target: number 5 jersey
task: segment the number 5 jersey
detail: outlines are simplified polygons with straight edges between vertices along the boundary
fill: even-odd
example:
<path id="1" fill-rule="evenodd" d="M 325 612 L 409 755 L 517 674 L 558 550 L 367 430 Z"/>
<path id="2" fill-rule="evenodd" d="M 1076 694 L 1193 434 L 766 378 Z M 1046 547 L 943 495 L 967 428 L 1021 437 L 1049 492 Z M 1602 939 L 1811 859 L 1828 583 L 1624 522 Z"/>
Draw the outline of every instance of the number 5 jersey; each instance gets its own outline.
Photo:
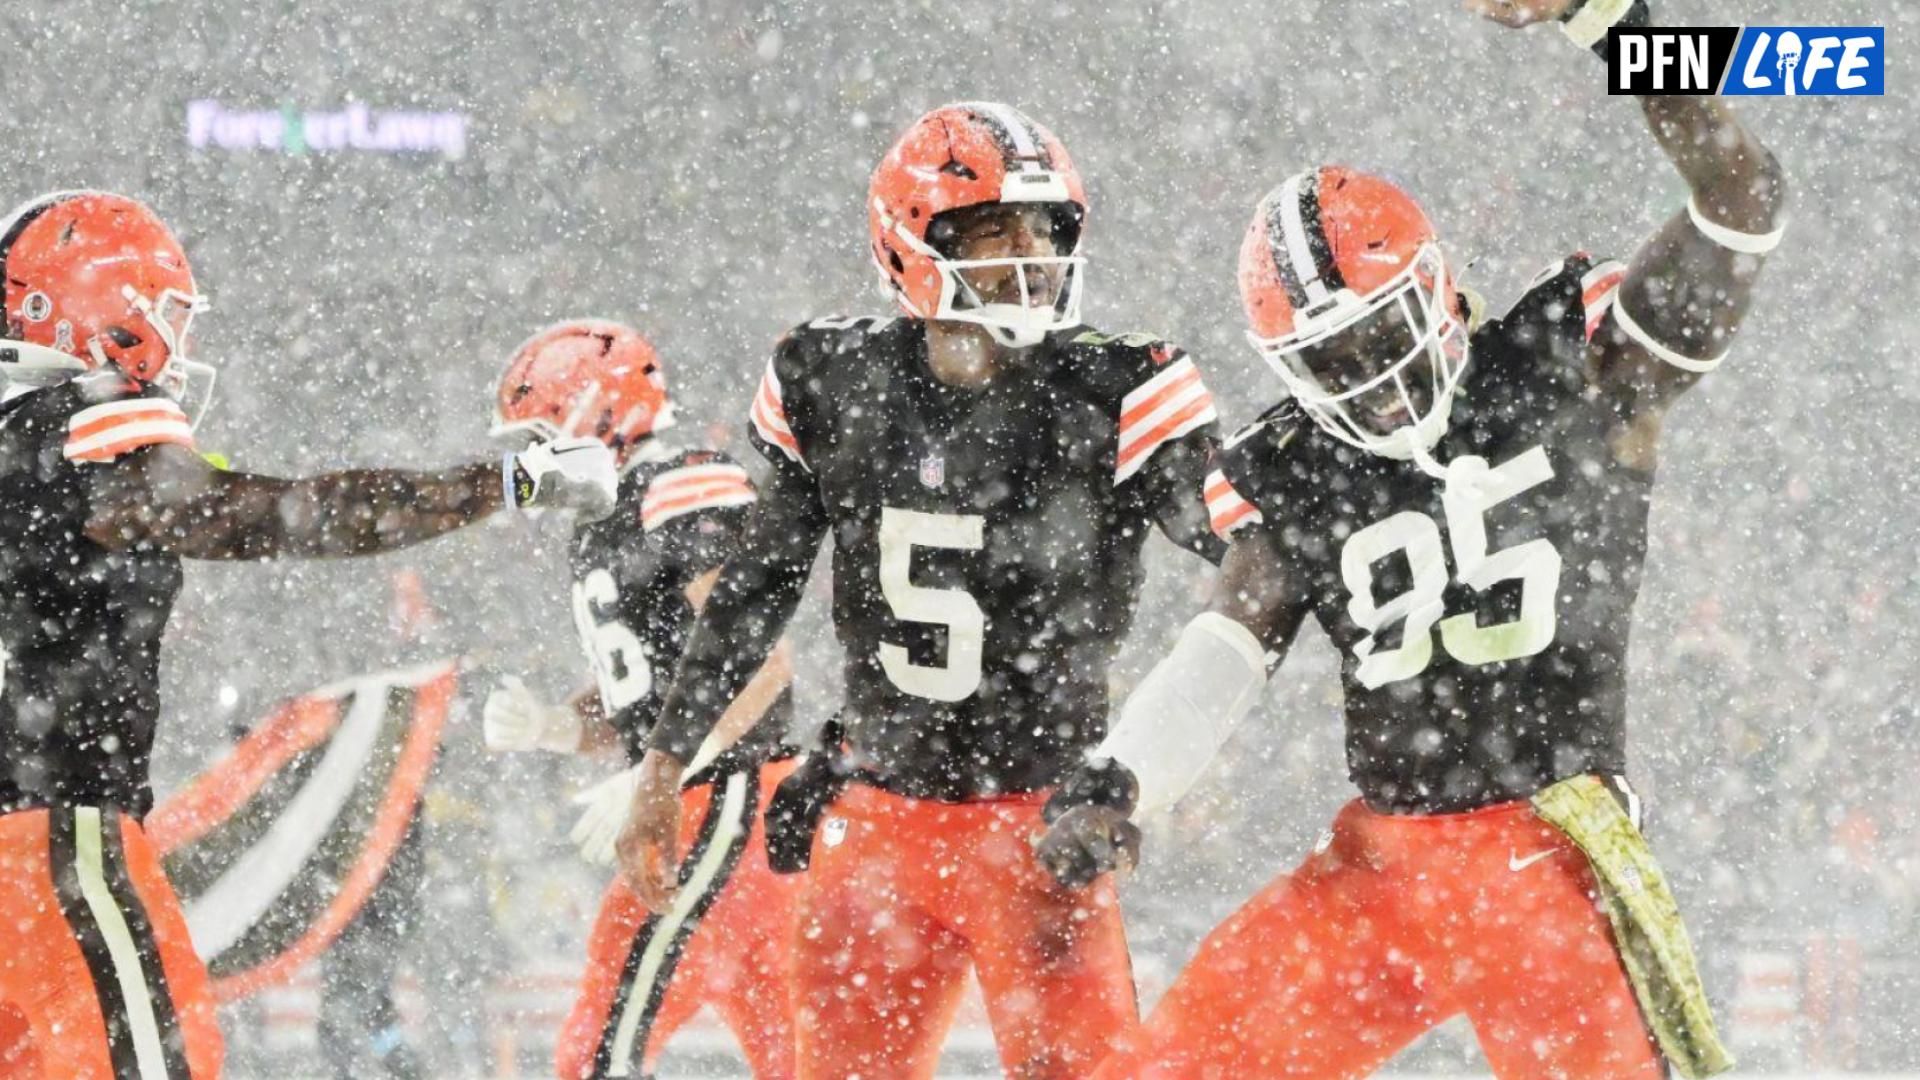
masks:
<path id="1" fill-rule="evenodd" d="M 1447 476 L 1435 479 L 1416 464 L 1359 452 L 1326 435 L 1298 408 L 1284 403 L 1228 441 L 1207 481 L 1215 531 L 1264 530 L 1290 581 L 1343 656 L 1349 773 L 1374 809 L 1445 814 L 1524 797 L 1569 775 L 1624 773 L 1626 666 L 1631 611 L 1641 580 L 1653 472 L 1627 465 L 1612 443 L 1629 420 L 1628 403 L 1592 386 L 1585 369 L 1589 338 L 1605 315 L 1624 268 L 1575 256 L 1542 277 L 1506 316 L 1477 328 L 1447 433 L 1432 452 Z"/>
<path id="2" fill-rule="evenodd" d="M 685 756 L 792 611 L 824 534 L 833 539 L 833 622 L 845 655 L 845 730 L 855 758 L 879 786 L 910 797 L 957 800 L 1048 787 L 1081 750 L 1104 736 L 1109 703 L 1108 667 L 1131 622 L 1142 578 L 1141 548 L 1155 525 L 1177 542 L 1217 560 L 1223 547 L 1208 531 L 1201 491 L 1215 418 L 1212 401 L 1192 360 L 1156 337 L 1068 330 L 1020 353 L 983 388 L 941 384 L 928 368 L 924 322 L 905 319 L 829 319 L 802 326 L 781 341 L 752 405 L 750 435 L 774 466 L 737 565 L 730 565 L 694 639 L 656 744 Z"/>

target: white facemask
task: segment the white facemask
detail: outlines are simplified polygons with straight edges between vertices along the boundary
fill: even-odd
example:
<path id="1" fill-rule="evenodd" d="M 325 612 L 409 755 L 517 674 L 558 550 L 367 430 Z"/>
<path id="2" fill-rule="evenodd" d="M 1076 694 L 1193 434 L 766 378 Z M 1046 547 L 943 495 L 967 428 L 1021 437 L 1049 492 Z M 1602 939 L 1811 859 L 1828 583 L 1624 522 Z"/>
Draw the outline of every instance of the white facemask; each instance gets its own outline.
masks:
<path id="1" fill-rule="evenodd" d="M 1427 469 L 1431 451 L 1447 431 L 1454 396 L 1468 363 L 1469 330 L 1453 309 L 1455 294 L 1438 249 L 1427 244 L 1401 273 L 1364 299 L 1343 288 L 1318 310 L 1299 316 L 1293 333 L 1273 339 L 1249 334 L 1250 341 L 1286 385 L 1292 395 L 1324 431 L 1349 445 L 1396 460 L 1417 460 Z M 1408 328 L 1412 344 L 1406 353 L 1361 384 L 1338 392 L 1327 389 L 1307 366 L 1303 354 L 1312 347 L 1327 342 L 1382 312 L 1396 312 Z M 1390 385 L 1394 390 L 1388 400 L 1407 420 L 1383 432 L 1354 414 L 1355 403 Z M 1422 411 L 1408 384 L 1415 364 L 1426 360 L 1433 401 Z"/>

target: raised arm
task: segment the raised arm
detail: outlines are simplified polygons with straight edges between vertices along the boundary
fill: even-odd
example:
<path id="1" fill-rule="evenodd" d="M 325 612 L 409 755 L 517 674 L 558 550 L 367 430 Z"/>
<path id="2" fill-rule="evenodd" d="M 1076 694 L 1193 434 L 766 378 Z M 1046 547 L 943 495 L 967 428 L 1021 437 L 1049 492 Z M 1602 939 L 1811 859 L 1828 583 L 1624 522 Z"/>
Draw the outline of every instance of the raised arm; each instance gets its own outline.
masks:
<path id="1" fill-rule="evenodd" d="M 1612 316 L 1593 337 L 1593 371 L 1596 381 L 1633 391 L 1636 411 L 1656 411 L 1725 359 L 1748 312 L 1754 283 L 1767 255 L 1779 242 L 1785 222 L 1786 181 L 1778 161 L 1721 98 L 1685 96 L 1645 96 L 1639 102 L 1650 131 L 1689 187 L 1690 202 L 1634 253 L 1613 302 Z M 1645 25 L 1651 20 L 1646 0 L 1465 0 L 1468 9 L 1504 25 L 1518 27 L 1545 20 L 1562 20 L 1574 41 L 1603 48 L 1610 25 Z"/>

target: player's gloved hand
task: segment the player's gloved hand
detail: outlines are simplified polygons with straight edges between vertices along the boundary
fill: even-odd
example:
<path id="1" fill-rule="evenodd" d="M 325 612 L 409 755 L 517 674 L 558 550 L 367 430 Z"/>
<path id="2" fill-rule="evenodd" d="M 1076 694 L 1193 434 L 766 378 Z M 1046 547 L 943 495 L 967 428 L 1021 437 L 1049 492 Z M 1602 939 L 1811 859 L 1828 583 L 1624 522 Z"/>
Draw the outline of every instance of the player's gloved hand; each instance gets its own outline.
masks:
<path id="1" fill-rule="evenodd" d="M 496 752 L 513 752 L 541 750 L 563 753 L 577 752 L 582 740 L 583 722 L 573 708 L 544 701 L 526 687 L 517 676 L 505 676 L 501 685 L 490 693 L 483 706 L 483 736 L 487 749 Z"/>
<path id="2" fill-rule="evenodd" d="M 638 778 L 626 823 L 615 844 L 621 871 L 646 909 L 662 915 L 671 908 L 678 880 L 676 849 L 680 827 L 680 790 L 685 764 L 658 750 L 649 750 L 637 768 Z"/>
<path id="3" fill-rule="evenodd" d="M 595 438 L 562 438 L 532 443 L 522 451 L 507 454 L 503 462 L 503 476 L 510 503 L 520 509 L 540 508 L 572 510 L 589 519 L 603 517 L 612 511 L 617 497 L 618 473 L 612 450 Z"/>
<path id="4" fill-rule="evenodd" d="M 1083 888 L 1105 873 L 1132 868 L 1138 861 L 1142 833 L 1129 819 L 1137 798 L 1138 784 L 1130 771 L 1112 759 L 1093 759 L 1072 771 L 1050 798 L 1042 813 L 1050 827 L 1035 845 L 1037 859 L 1059 884 L 1070 889 Z"/>
<path id="5" fill-rule="evenodd" d="M 640 767 L 636 766 L 622 771 L 574 796 L 572 802 L 585 808 L 570 832 L 569 837 L 585 860 L 596 865 L 613 866 L 616 856 L 616 842 L 628 819 L 640 778 Z"/>

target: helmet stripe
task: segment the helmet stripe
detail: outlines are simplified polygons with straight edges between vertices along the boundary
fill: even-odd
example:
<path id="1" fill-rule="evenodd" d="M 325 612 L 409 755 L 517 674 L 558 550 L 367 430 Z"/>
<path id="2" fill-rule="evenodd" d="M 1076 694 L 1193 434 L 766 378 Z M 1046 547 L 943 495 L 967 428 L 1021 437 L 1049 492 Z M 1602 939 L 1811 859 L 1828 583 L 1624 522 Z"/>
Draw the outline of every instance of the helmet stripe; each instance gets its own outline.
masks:
<path id="1" fill-rule="evenodd" d="M 1276 237 L 1269 219 L 1270 244 L 1274 244 L 1276 265 L 1296 307 L 1315 306 L 1327 300 L 1333 291 L 1345 288 L 1345 282 L 1336 265 L 1330 243 L 1323 226 L 1319 194 L 1320 171 L 1315 170 L 1290 177 L 1283 186 L 1270 212 L 1277 212 L 1280 228 Z"/>
<path id="2" fill-rule="evenodd" d="M 1010 162 L 1018 160 L 1024 170 L 1032 171 L 1052 165 L 1050 154 L 1031 122 L 1016 110 L 1003 104 L 992 102 L 968 102 L 965 107 L 973 111 L 986 125 Z"/>
<path id="3" fill-rule="evenodd" d="M 1301 191 L 1301 213 L 1317 276 L 1331 292 L 1346 288 L 1346 284 L 1336 262 L 1329 237 L 1324 227 L 1320 194 L 1321 172 L 1316 170 Z"/>
<path id="4" fill-rule="evenodd" d="M 1268 195 L 1263 205 L 1265 234 L 1269 256 L 1292 306 L 1296 312 L 1308 306 L 1309 298 L 1288 249 L 1284 207 L 1297 205 L 1297 195 L 1293 194 L 1294 177 Z"/>

